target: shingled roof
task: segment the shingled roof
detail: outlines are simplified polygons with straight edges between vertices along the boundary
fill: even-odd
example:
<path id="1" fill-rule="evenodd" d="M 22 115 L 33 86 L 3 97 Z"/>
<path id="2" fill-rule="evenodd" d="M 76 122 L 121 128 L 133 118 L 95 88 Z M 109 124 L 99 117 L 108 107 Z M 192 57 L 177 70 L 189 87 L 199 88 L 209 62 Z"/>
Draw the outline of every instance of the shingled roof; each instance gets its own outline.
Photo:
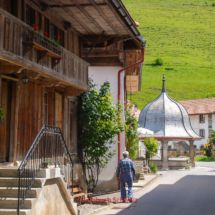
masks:
<path id="1" fill-rule="evenodd" d="M 215 98 L 204 98 L 206 99 L 189 100 L 183 101 L 179 101 L 179 103 L 183 105 L 187 111 L 189 115 L 193 115 L 208 114 L 215 113 Z"/>

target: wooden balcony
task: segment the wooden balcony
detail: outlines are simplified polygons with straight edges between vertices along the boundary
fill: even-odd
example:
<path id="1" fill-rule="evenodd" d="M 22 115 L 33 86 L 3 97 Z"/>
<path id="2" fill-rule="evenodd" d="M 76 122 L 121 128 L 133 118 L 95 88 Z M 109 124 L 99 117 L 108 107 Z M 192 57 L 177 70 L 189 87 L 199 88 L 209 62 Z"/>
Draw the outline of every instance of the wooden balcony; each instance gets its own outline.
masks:
<path id="1" fill-rule="evenodd" d="M 29 70 L 39 73 L 47 78 L 52 78 L 62 82 L 66 85 L 72 86 L 81 90 L 85 91 L 89 90 L 88 79 L 88 70 L 89 64 L 85 61 L 80 58 L 62 47 L 57 47 L 50 43 L 50 41 L 45 39 L 41 35 L 41 38 L 37 33 L 32 35 L 31 33 L 33 29 L 23 22 L 15 17 L 4 10 L 0 8 L 0 59 Z"/>

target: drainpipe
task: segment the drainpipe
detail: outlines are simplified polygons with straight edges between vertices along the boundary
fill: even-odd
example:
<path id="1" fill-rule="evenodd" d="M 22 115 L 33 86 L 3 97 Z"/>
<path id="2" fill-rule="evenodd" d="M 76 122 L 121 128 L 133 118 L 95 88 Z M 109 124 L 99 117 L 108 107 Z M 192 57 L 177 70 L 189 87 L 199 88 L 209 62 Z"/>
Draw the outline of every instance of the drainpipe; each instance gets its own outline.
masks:
<path id="1" fill-rule="evenodd" d="M 119 69 L 118 76 L 118 100 L 119 104 L 121 102 L 120 93 L 120 76 L 121 72 L 137 65 L 143 63 L 145 56 L 145 42 L 143 42 L 142 45 L 142 59 L 139 61 L 135 63 L 120 70 Z M 120 134 L 120 132 L 118 135 L 118 163 L 120 160 L 121 151 L 120 144 L 121 139 Z"/>

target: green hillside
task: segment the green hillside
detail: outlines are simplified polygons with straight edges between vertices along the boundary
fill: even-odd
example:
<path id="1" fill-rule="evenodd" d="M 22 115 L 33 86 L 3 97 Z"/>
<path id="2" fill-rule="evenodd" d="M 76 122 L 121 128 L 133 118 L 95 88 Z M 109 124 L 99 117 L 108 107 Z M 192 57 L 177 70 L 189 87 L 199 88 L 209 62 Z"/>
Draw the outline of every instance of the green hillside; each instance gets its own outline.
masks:
<path id="1" fill-rule="evenodd" d="M 203 98 L 215 91 L 215 0 L 192 0 L 189 2 L 185 0 L 122 0 L 133 18 L 140 23 L 139 31 L 147 41 L 146 49 L 145 64 L 143 68 L 142 85 L 142 90 L 132 95 L 131 98 L 138 106 L 141 109 L 150 101 L 154 99 L 159 95 L 162 83 L 162 73 L 165 73 L 167 82 L 166 83 L 170 96 L 176 100 L 183 100 Z M 164 62 L 164 66 L 152 66 L 156 58 L 161 57 Z M 127 98 L 130 99 L 130 94 Z"/>

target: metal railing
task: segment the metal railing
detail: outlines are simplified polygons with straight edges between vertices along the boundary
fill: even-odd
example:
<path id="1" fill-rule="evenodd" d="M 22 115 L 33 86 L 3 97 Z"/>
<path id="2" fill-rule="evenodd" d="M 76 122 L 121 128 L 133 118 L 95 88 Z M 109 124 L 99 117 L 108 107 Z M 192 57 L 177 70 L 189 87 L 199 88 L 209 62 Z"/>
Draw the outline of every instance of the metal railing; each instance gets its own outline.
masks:
<path id="1" fill-rule="evenodd" d="M 64 164 L 64 158 L 66 157 L 71 167 L 72 177 L 72 185 L 73 183 L 73 169 L 74 165 L 64 139 L 60 128 L 46 125 L 44 125 L 39 132 L 23 161 L 18 169 L 19 173 L 18 196 L 18 203 L 17 214 L 19 215 L 20 210 L 32 187 L 37 174 L 44 165 L 48 163 L 49 165 L 52 164 L 56 169 L 57 165 L 61 169 L 61 173 L 63 174 L 62 167 Z M 73 195 L 73 185 L 71 194 Z"/>

